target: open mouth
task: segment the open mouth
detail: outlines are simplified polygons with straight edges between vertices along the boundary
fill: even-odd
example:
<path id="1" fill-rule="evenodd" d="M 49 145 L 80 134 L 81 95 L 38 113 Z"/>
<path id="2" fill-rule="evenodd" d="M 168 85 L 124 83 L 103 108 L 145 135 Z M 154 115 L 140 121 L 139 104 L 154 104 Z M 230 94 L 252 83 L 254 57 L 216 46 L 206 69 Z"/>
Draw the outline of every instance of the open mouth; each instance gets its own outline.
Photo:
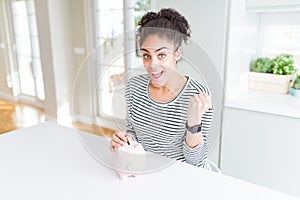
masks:
<path id="1" fill-rule="evenodd" d="M 164 72 L 165 71 L 162 71 L 158 72 L 151 72 L 152 77 L 155 79 L 159 79 L 162 75 Z"/>

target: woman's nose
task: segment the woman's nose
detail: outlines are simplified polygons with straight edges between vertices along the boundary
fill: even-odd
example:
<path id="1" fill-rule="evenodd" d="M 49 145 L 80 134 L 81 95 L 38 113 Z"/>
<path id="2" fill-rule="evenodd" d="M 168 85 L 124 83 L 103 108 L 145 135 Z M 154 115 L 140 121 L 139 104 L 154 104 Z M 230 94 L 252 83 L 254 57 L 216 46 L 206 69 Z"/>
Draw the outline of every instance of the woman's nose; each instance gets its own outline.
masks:
<path id="1" fill-rule="evenodd" d="M 159 60 L 155 58 L 152 58 L 150 62 L 149 63 L 149 67 L 154 68 L 159 65 Z"/>

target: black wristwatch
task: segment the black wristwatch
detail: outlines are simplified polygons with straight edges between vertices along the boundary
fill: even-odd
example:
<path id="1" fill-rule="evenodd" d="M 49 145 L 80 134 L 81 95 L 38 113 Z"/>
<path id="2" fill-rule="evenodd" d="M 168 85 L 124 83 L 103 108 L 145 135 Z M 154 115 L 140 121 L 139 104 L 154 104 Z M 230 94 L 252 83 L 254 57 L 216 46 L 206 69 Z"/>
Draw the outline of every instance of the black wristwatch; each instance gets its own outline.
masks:
<path id="1" fill-rule="evenodd" d="M 186 129 L 190 131 L 188 132 L 191 132 L 193 134 L 200 132 L 202 129 L 202 121 L 201 124 L 196 125 L 191 127 L 189 127 L 187 121 L 186 123 Z"/>

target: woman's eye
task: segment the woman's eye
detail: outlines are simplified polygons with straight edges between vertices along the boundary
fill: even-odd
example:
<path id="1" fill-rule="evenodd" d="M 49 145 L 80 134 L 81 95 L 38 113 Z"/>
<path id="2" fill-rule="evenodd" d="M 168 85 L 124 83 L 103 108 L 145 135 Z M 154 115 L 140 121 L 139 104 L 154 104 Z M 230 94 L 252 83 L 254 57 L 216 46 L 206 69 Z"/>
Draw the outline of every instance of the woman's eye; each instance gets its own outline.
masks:
<path id="1" fill-rule="evenodd" d="M 143 57 L 145 59 L 149 59 L 151 57 L 147 54 L 144 54 Z"/>
<path id="2" fill-rule="evenodd" d="M 165 58 L 166 56 L 166 54 L 159 54 L 158 57 L 161 58 Z"/>

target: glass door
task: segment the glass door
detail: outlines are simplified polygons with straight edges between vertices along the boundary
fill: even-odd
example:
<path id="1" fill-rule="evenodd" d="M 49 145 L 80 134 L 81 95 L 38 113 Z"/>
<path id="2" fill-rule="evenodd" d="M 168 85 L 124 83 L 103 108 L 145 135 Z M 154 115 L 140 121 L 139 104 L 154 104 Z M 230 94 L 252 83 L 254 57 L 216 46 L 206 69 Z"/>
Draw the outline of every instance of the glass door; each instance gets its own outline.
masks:
<path id="1" fill-rule="evenodd" d="M 39 40 L 38 35 L 36 18 L 34 0 L 11 0 L 10 2 L 13 34 L 14 48 L 13 48 L 16 66 L 14 66 L 12 78 L 15 78 L 15 84 L 12 86 L 17 88 L 18 94 L 16 95 L 31 97 L 36 101 L 42 101 L 45 99 L 44 86 L 43 76 L 40 57 Z"/>

